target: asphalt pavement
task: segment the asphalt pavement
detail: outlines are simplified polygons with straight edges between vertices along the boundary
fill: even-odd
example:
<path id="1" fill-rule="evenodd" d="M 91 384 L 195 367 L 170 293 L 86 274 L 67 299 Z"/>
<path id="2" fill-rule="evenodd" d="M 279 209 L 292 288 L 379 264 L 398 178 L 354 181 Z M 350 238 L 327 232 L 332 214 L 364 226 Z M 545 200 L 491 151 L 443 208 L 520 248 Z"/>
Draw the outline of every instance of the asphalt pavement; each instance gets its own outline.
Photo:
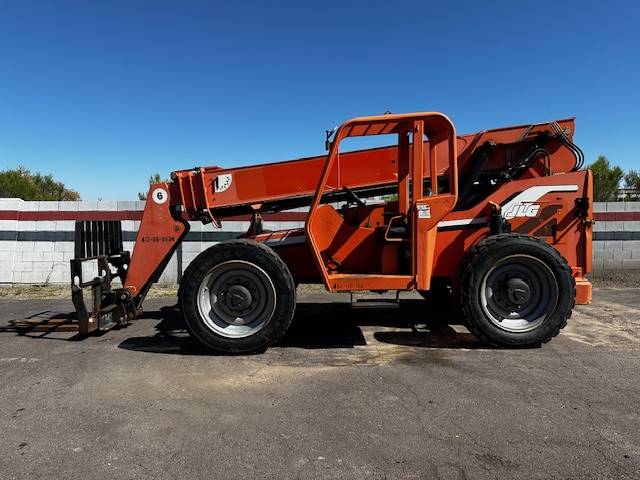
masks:
<path id="1" fill-rule="evenodd" d="M 418 479 L 535 478 L 640 479 L 640 289 L 598 289 L 592 305 L 578 307 L 562 335 L 541 348 L 509 350 L 488 348 L 469 333 L 453 310 L 435 308 L 415 298 L 404 299 L 399 309 L 352 309 L 346 296 L 301 294 L 293 327 L 280 344 L 261 354 L 245 356 L 214 356 L 202 350 L 185 335 L 173 299 L 148 299 L 145 316 L 124 329 L 81 340 L 69 333 L 19 335 L 11 331 L 0 332 L 0 479 L 128 479 L 237 478 Z M 0 325 L 43 312 L 69 312 L 72 308 L 69 300 L 35 300 L 5 299 L 0 301 Z M 415 332 L 409 327 L 413 323 L 422 324 Z"/>

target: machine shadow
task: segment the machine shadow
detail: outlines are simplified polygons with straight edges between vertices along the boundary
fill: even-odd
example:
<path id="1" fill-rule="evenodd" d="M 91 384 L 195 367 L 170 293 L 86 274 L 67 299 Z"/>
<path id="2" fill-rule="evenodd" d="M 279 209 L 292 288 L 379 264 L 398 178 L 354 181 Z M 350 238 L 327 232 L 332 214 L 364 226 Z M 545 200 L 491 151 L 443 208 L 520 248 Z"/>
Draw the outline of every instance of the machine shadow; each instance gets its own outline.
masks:
<path id="1" fill-rule="evenodd" d="M 363 329 L 372 334 L 376 341 L 389 344 L 413 347 L 473 349 L 490 347 L 462 328 L 453 328 L 463 323 L 460 316 L 454 309 L 433 306 L 423 300 L 403 300 L 397 308 L 376 307 L 354 308 L 348 303 L 302 302 L 297 304 L 294 320 L 287 333 L 274 348 L 298 348 L 315 349 L 348 348 L 368 345 Z M 143 321 L 150 319 L 160 320 L 156 327 L 156 334 L 149 336 L 128 338 L 119 344 L 119 348 L 144 352 L 189 355 L 213 355 L 188 336 L 177 307 L 163 307 L 159 310 L 146 312 Z"/>

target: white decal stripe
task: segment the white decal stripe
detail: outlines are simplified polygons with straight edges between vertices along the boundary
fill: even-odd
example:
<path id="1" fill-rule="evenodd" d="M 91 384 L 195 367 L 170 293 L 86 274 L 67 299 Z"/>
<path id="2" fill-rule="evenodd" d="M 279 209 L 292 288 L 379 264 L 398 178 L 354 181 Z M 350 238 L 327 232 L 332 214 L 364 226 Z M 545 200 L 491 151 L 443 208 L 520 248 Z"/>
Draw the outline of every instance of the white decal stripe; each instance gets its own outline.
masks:
<path id="1" fill-rule="evenodd" d="M 508 211 L 515 205 L 525 203 L 532 203 L 548 193 L 555 192 L 572 192 L 578 190 L 578 185 L 543 185 L 529 188 L 525 190 L 501 207 L 503 212 Z"/>
<path id="2" fill-rule="evenodd" d="M 548 193 L 556 192 L 577 191 L 578 189 L 578 185 L 545 185 L 532 187 L 525 190 L 501 207 L 502 212 L 508 211 L 513 205 L 523 203 L 531 203 L 536 201 L 540 198 Z M 455 226 L 462 226 L 486 222 L 486 218 L 471 218 L 456 220 L 441 221 L 437 224 L 438 228 L 443 228 Z"/>
<path id="3" fill-rule="evenodd" d="M 439 228 L 451 227 L 456 226 L 464 226 L 472 224 L 486 223 L 486 218 L 467 218 L 469 219 L 454 220 L 442 221 L 437 224 L 438 229 Z"/>

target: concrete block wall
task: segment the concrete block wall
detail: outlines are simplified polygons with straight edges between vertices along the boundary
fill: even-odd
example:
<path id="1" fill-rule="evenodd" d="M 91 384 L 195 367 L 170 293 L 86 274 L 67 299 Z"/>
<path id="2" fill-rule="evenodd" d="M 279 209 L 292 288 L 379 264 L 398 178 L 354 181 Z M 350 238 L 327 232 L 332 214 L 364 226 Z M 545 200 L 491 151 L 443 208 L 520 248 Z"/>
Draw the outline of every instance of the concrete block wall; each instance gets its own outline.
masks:
<path id="1" fill-rule="evenodd" d="M 93 220 L 104 219 L 107 213 L 111 219 L 119 219 L 122 225 L 124 249 L 133 252 L 135 240 L 145 203 L 140 201 L 78 202 L 29 202 L 16 199 L 0 199 L 0 283 L 29 284 L 70 283 L 70 261 L 74 256 L 74 233 L 76 220 Z M 189 263 L 202 251 L 220 241 L 237 237 L 248 229 L 249 221 L 242 219 L 224 221 L 221 230 L 198 222 L 190 222 L 190 231 L 168 263 L 160 279 L 161 283 L 176 283 Z M 304 209 L 295 209 L 266 219 L 265 228 L 275 230 L 304 226 Z M 86 279 L 96 275 L 95 265 L 88 263 L 83 273 Z"/>
<path id="2" fill-rule="evenodd" d="M 133 201 L 89 202 L 27 202 L 16 199 L 0 199 L 0 283 L 18 283 L 37 284 L 70 282 L 69 261 L 74 257 L 74 231 L 76 219 L 103 219 L 107 215 L 122 222 L 125 249 L 132 251 L 145 203 Z M 594 272 L 640 269 L 640 202 L 612 202 L 594 204 L 593 265 Z M 249 223 L 246 219 L 225 220 L 221 229 L 216 229 L 211 225 L 203 225 L 199 222 L 191 222 L 191 230 L 171 259 L 159 281 L 170 283 L 176 282 L 190 262 L 201 252 L 217 242 L 235 237 L 247 230 Z M 274 230 L 303 227 L 306 209 L 296 209 L 266 218 L 265 227 Z"/>
<path id="3" fill-rule="evenodd" d="M 640 270 L 640 202 L 603 202 L 594 204 L 594 213 L 595 223 L 593 229 L 593 272 L 599 272 L 629 270 Z"/>

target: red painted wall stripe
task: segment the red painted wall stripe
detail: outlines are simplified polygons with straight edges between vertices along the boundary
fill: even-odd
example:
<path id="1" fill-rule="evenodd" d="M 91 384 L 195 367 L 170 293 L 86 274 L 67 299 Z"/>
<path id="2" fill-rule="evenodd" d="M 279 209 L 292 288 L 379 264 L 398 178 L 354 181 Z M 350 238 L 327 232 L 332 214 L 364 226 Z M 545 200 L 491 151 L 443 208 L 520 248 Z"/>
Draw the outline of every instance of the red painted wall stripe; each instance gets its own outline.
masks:
<path id="1" fill-rule="evenodd" d="M 597 221 L 640 221 L 640 212 L 595 212 L 594 215 L 594 219 Z"/>
<path id="2" fill-rule="evenodd" d="M 132 211 L 0 211 L 0 220 L 44 221 L 81 220 L 141 220 L 143 211 Z M 307 212 L 277 212 L 263 215 L 264 221 L 281 221 L 302 222 L 306 220 Z M 223 219 L 223 221 L 250 221 L 250 215 L 242 215 Z"/>

